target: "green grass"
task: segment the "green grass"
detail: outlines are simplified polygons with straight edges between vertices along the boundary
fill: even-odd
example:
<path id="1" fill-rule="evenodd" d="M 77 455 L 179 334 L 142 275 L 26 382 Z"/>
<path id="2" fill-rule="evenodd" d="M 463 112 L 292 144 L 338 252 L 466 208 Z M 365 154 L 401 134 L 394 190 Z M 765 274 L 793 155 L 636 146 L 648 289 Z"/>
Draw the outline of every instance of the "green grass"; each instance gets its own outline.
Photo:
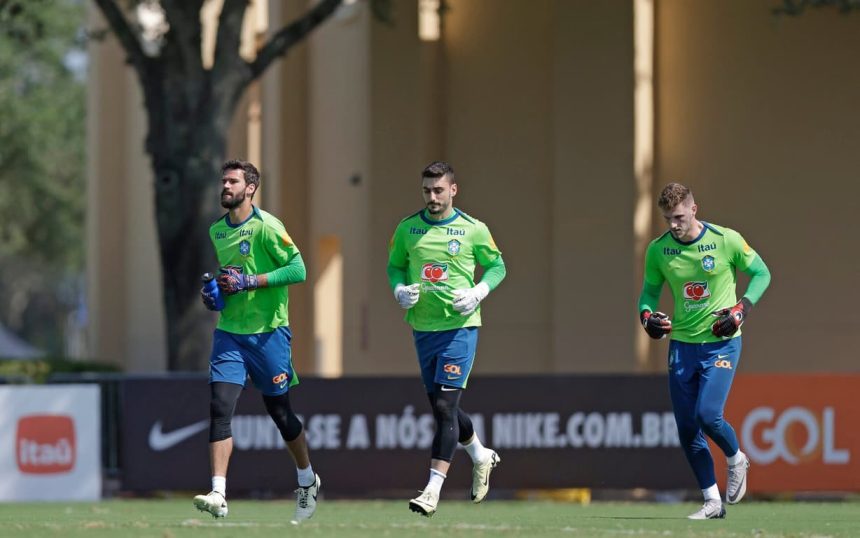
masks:
<path id="1" fill-rule="evenodd" d="M 384 537 L 501 537 L 526 536 L 530 538 L 564 536 L 601 537 L 605 536 L 666 537 L 706 536 L 713 537 L 860 537 L 860 503 L 750 502 L 728 507 L 728 519 L 692 522 L 684 518 L 699 507 L 693 504 L 613 503 L 600 502 L 584 505 L 544 501 L 489 501 L 479 505 L 458 501 L 442 501 L 438 514 L 428 519 L 409 512 L 406 501 L 322 501 L 314 518 L 298 527 L 289 524 L 293 508 L 292 501 L 230 501 L 230 516 L 219 521 L 194 510 L 189 499 L 166 500 L 114 500 L 97 503 L 34 503 L 0 504 L 0 537 L 99 537 L 104 536 L 172 538 L 187 537 L 278 537 L 291 536 Z"/>

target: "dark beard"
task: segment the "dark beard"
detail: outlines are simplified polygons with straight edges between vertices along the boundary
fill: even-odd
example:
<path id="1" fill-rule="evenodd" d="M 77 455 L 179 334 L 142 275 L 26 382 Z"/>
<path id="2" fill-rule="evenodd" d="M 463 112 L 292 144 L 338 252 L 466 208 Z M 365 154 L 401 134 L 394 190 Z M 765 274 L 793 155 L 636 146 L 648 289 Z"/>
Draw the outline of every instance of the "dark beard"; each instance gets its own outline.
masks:
<path id="1" fill-rule="evenodd" d="M 241 194 L 233 197 L 232 200 L 225 200 L 222 196 L 221 202 L 221 206 L 226 209 L 230 210 L 234 209 L 242 204 L 245 199 L 245 195 L 243 191 Z"/>

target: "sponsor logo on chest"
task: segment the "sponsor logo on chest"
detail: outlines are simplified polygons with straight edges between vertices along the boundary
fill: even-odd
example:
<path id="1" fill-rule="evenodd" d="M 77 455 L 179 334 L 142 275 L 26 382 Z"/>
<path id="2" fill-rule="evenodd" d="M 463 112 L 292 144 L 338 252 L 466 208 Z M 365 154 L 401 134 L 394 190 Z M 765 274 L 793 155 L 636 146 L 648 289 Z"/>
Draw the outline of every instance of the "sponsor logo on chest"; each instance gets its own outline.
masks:
<path id="1" fill-rule="evenodd" d="M 683 289 L 683 298 L 687 300 L 698 301 L 711 297 L 707 281 L 692 281 L 684 284 Z"/>
<path id="2" fill-rule="evenodd" d="M 448 263 L 432 262 L 423 265 L 421 273 L 421 277 L 423 281 L 434 283 L 442 281 L 447 281 L 449 277 L 448 268 Z"/>
<path id="3" fill-rule="evenodd" d="M 243 229 L 238 231 L 238 237 L 250 237 L 254 234 L 252 229 Z M 215 239 L 219 240 L 228 238 L 229 232 L 227 231 L 217 231 L 215 234 Z"/>

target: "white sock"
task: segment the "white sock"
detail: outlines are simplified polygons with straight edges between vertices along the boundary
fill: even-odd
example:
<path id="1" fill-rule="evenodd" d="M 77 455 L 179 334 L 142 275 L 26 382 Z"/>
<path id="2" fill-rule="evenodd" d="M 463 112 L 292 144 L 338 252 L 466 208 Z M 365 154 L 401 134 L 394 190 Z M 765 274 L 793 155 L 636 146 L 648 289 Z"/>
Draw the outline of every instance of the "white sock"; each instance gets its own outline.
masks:
<path id="1" fill-rule="evenodd" d="M 446 477 L 446 475 L 437 470 L 430 468 L 430 475 L 428 483 L 424 491 L 433 491 L 437 495 L 439 495 L 441 488 Z"/>
<path id="2" fill-rule="evenodd" d="M 461 444 L 474 463 L 481 462 L 485 462 L 491 455 L 492 451 L 483 446 L 476 433 L 466 444 Z"/>
<path id="3" fill-rule="evenodd" d="M 738 450 L 733 456 L 727 457 L 727 461 L 728 465 L 732 466 L 740 464 L 743 460 L 745 455 L 742 451 Z"/>
<path id="4" fill-rule="evenodd" d="M 307 468 L 301 469 L 297 467 L 297 475 L 298 483 L 300 487 L 309 487 L 315 484 L 315 474 L 313 470 L 311 464 Z"/>
<path id="5" fill-rule="evenodd" d="M 220 476 L 212 476 L 212 491 L 219 492 L 222 496 L 226 496 L 226 477 Z"/>
<path id="6" fill-rule="evenodd" d="M 713 500 L 717 500 L 715 501 L 721 502 L 720 492 L 716 483 L 710 487 L 706 489 L 701 490 L 703 494 L 706 501 Z"/>

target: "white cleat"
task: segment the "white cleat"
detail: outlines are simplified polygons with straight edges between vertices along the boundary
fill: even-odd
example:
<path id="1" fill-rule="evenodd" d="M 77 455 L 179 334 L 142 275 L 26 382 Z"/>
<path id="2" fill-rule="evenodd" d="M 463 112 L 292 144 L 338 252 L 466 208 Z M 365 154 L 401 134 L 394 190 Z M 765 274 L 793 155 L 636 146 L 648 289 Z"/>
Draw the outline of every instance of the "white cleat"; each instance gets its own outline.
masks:
<path id="1" fill-rule="evenodd" d="M 194 505 L 198 510 L 209 513 L 215 518 L 219 518 L 226 517 L 228 513 L 228 508 L 225 497 L 220 492 L 212 491 L 205 495 L 196 495 L 193 500 Z"/>
<path id="2" fill-rule="evenodd" d="M 486 496 L 489 490 L 489 479 L 491 471 L 499 464 L 501 460 L 497 453 L 491 450 L 491 455 L 485 462 L 481 463 L 476 462 L 473 464 L 471 498 L 474 503 L 480 503 Z"/>
<path id="3" fill-rule="evenodd" d="M 688 519 L 694 520 L 717 519 L 721 519 L 725 517 L 726 511 L 720 500 L 706 500 L 701 509 L 694 513 L 688 516 Z"/>
<path id="4" fill-rule="evenodd" d="M 750 465 L 748 457 L 744 453 L 743 461 L 735 465 L 728 466 L 728 474 L 726 494 L 726 502 L 729 504 L 735 504 L 741 501 L 746 492 L 747 486 L 747 476 Z"/>
<path id="5" fill-rule="evenodd" d="M 427 517 L 431 517 L 436 512 L 439 499 L 439 494 L 425 489 L 420 495 L 409 502 L 409 507 L 411 511 L 415 512 Z"/>
<path id="6" fill-rule="evenodd" d="M 306 487 L 299 487 L 294 491 L 297 495 L 296 508 L 294 518 L 290 523 L 298 524 L 310 518 L 314 515 L 316 508 L 318 495 L 321 488 L 321 480 L 319 476 L 315 474 L 315 481 L 313 485 Z"/>

